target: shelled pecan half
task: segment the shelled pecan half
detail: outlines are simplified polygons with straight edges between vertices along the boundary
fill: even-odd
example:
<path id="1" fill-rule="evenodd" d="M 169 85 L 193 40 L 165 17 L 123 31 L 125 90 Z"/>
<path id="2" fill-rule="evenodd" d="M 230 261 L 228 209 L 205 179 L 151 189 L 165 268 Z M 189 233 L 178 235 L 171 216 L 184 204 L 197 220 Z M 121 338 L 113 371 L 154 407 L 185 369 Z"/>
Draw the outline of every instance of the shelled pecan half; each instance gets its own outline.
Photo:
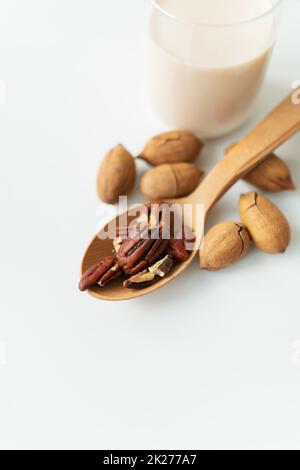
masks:
<path id="1" fill-rule="evenodd" d="M 185 261 L 189 258 L 189 254 L 185 247 L 184 240 L 182 239 L 178 239 L 171 237 L 168 244 L 168 250 L 169 254 L 173 256 L 174 258 L 175 259 L 181 262 Z"/>
<path id="2" fill-rule="evenodd" d="M 160 233 L 156 239 L 149 238 L 145 239 L 137 237 L 136 239 L 130 239 L 124 240 L 118 252 L 117 258 L 120 266 L 122 267 L 126 274 L 133 275 L 138 273 L 143 270 L 162 256 L 166 251 L 169 241 L 161 238 L 161 234 Z"/>
<path id="3" fill-rule="evenodd" d="M 153 284 L 159 280 L 167 275 L 171 270 L 173 266 L 173 259 L 170 255 L 166 255 L 165 257 L 161 259 L 153 265 L 142 271 L 132 276 L 123 283 L 124 287 L 128 288 L 139 289 L 147 287 Z"/>
<path id="4" fill-rule="evenodd" d="M 97 284 L 98 284 L 102 287 L 110 281 L 120 275 L 122 270 L 120 266 L 116 263 L 116 259 L 112 256 L 109 256 L 100 262 L 92 266 L 83 274 L 79 284 L 79 290 L 84 291 Z"/>
<path id="5" fill-rule="evenodd" d="M 169 240 L 163 238 L 162 234 L 163 226 L 163 218 L 160 209 L 159 203 L 156 202 L 151 204 L 146 205 L 144 210 L 141 216 L 137 218 L 137 226 L 136 224 L 137 235 L 133 237 L 129 237 L 123 240 L 119 247 L 117 247 L 117 259 L 119 264 L 127 275 L 133 275 L 138 274 L 165 254 Z"/>
<path id="6" fill-rule="evenodd" d="M 175 260 L 182 262 L 186 261 L 189 257 L 189 250 L 187 249 L 188 245 L 193 243 L 195 241 L 195 237 L 191 229 L 187 226 L 183 226 L 180 234 L 175 237 L 171 236 L 169 240 L 168 247 L 168 252 L 173 256 Z"/>

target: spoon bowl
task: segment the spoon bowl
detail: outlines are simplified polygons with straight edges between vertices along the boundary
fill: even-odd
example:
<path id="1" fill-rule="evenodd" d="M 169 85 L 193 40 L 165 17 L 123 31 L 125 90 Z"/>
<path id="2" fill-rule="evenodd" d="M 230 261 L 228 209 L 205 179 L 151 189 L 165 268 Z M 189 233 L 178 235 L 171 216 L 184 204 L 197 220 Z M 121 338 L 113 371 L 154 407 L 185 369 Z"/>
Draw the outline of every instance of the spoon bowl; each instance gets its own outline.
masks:
<path id="1" fill-rule="evenodd" d="M 205 219 L 209 211 L 227 191 L 232 185 L 268 157 L 270 153 L 300 129 L 300 105 L 294 104 L 290 95 L 272 111 L 243 139 L 229 151 L 211 171 L 192 194 L 185 198 L 165 201 L 171 204 L 175 203 L 181 205 L 192 204 L 193 212 L 189 225 L 194 231 L 197 238 L 194 247 L 187 261 L 175 265 L 169 275 L 148 287 L 138 290 L 123 287 L 123 281 L 120 277 L 112 281 L 104 287 L 96 286 L 89 289 L 88 293 L 97 299 L 114 301 L 119 300 L 128 300 L 148 294 L 162 287 L 179 275 L 192 263 L 198 251 L 202 238 L 202 233 Z M 84 255 L 81 266 L 81 275 L 90 267 L 108 256 L 112 255 L 113 244 L 111 239 L 101 237 L 101 232 L 107 231 L 108 224 L 93 238 Z M 202 226 L 195 225 L 198 204 L 202 204 L 203 212 Z M 115 219 L 118 226 L 121 215 Z M 128 222 L 132 220 L 127 214 Z"/>
<path id="2" fill-rule="evenodd" d="M 157 285 L 161 287 L 169 282 L 180 274 L 193 260 L 197 253 L 196 247 L 191 253 L 189 258 L 187 261 L 174 265 L 170 274 L 156 283 L 148 287 L 141 289 L 128 289 L 123 287 L 124 278 L 120 277 L 113 280 L 103 287 L 95 286 L 89 289 L 88 293 L 97 299 L 114 301 L 121 300 L 128 300 L 148 294 L 157 288 Z M 82 274 L 92 265 L 100 261 L 106 257 L 112 255 L 113 249 L 112 239 L 101 237 L 102 233 L 107 233 L 109 223 L 107 223 L 93 239 L 85 253 L 82 261 L 81 270 Z M 116 217 L 116 226 L 118 226 L 121 216 L 123 221 L 125 216 L 126 217 L 128 224 L 135 218 L 130 216 L 125 212 Z M 175 200 L 173 201 L 165 201 L 169 203 L 184 203 L 184 200 Z"/>

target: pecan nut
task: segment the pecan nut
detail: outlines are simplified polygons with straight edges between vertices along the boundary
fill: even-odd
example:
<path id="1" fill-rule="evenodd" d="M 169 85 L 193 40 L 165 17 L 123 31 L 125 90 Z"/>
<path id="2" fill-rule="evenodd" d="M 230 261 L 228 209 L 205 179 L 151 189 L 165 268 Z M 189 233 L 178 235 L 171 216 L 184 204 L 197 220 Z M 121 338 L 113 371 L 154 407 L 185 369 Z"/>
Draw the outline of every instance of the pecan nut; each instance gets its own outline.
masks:
<path id="1" fill-rule="evenodd" d="M 119 265 L 125 270 L 123 271 L 130 273 L 131 269 L 137 264 L 145 257 L 147 252 L 151 247 L 154 244 L 155 240 L 149 239 L 143 239 L 139 238 L 124 240 L 119 251 L 117 256 Z"/>
<path id="2" fill-rule="evenodd" d="M 185 247 L 185 243 L 183 239 L 178 239 L 171 237 L 168 244 L 168 252 L 178 261 L 182 262 L 186 261 L 189 257 L 189 252 L 187 251 Z"/>
<path id="3" fill-rule="evenodd" d="M 139 219 L 139 228 L 136 236 L 123 239 L 121 244 L 118 249 L 117 254 L 118 263 L 128 275 L 134 275 L 142 271 L 161 257 L 166 252 L 168 241 L 162 238 L 162 232 L 163 228 L 162 223 L 162 219 L 159 210 L 159 206 L 156 201 L 154 205 L 149 205 L 145 206 L 145 211 Z"/>
<path id="4" fill-rule="evenodd" d="M 128 280 L 124 281 L 123 286 L 127 288 L 140 289 L 147 287 L 151 285 L 155 282 L 156 282 L 155 275 L 147 270 L 145 270 L 128 279 Z"/>
<path id="5" fill-rule="evenodd" d="M 121 269 L 116 262 L 115 257 L 109 256 L 100 262 L 92 266 L 83 274 L 79 284 L 79 289 L 82 291 L 86 290 L 92 287 L 98 283 L 101 287 L 111 280 L 116 277 L 121 273 Z"/>
<path id="6" fill-rule="evenodd" d="M 103 287 L 109 282 L 118 277 L 122 273 L 122 269 L 118 264 L 116 261 L 115 264 L 102 276 L 100 280 L 97 284 L 101 287 Z"/>
<path id="7" fill-rule="evenodd" d="M 167 255 L 153 265 L 142 271 L 134 275 L 127 280 L 123 283 L 124 287 L 136 289 L 141 289 L 149 286 L 155 283 L 160 279 L 164 277 L 169 273 L 173 266 L 173 260 L 171 256 Z"/>
<path id="8" fill-rule="evenodd" d="M 176 237 L 171 236 L 169 241 L 168 248 L 168 252 L 178 261 L 182 262 L 186 261 L 189 257 L 189 252 L 187 248 L 188 244 L 193 244 L 196 238 L 194 234 L 190 228 L 186 226 L 183 226 L 181 232 L 176 235 Z"/>
<path id="9" fill-rule="evenodd" d="M 157 239 L 155 242 L 152 246 L 149 251 L 144 258 L 129 270 L 128 269 L 128 274 L 133 275 L 138 273 L 143 270 L 152 263 L 156 261 L 159 257 L 163 255 L 168 245 L 168 240 Z"/>

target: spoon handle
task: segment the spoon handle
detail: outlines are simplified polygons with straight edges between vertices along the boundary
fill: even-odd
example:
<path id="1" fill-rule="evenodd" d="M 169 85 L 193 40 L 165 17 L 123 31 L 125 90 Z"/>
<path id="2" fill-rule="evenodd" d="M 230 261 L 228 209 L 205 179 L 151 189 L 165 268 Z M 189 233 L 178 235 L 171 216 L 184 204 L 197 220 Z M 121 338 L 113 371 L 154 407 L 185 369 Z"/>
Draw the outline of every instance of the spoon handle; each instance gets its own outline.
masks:
<path id="1" fill-rule="evenodd" d="M 284 142 L 291 136 L 300 129 L 300 104 L 294 104 L 290 95 L 272 111 L 243 139 L 227 153 L 225 157 L 217 164 L 193 193 L 187 199 L 192 203 L 203 203 L 206 214 L 213 206 L 232 185 L 265 159 L 276 148 Z"/>

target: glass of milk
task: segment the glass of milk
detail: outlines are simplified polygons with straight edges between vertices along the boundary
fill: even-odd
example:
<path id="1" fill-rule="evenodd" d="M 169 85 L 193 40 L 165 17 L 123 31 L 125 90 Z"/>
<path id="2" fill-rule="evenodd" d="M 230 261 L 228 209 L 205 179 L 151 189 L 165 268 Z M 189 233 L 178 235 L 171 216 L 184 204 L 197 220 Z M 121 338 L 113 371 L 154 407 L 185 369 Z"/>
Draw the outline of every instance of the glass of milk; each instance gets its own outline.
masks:
<path id="1" fill-rule="evenodd" d="M 150 103 L 160 118 L 170 127 L 195 131 L 202 137 L 215 137 L 228 133 L 243 123 L 249 115 L 261 86 L 274 45 L 277 28 L 280 0 L 151 0 L 152 5 L 148 25 L 146 67 L 147 92 L 150 98 Z"/>

